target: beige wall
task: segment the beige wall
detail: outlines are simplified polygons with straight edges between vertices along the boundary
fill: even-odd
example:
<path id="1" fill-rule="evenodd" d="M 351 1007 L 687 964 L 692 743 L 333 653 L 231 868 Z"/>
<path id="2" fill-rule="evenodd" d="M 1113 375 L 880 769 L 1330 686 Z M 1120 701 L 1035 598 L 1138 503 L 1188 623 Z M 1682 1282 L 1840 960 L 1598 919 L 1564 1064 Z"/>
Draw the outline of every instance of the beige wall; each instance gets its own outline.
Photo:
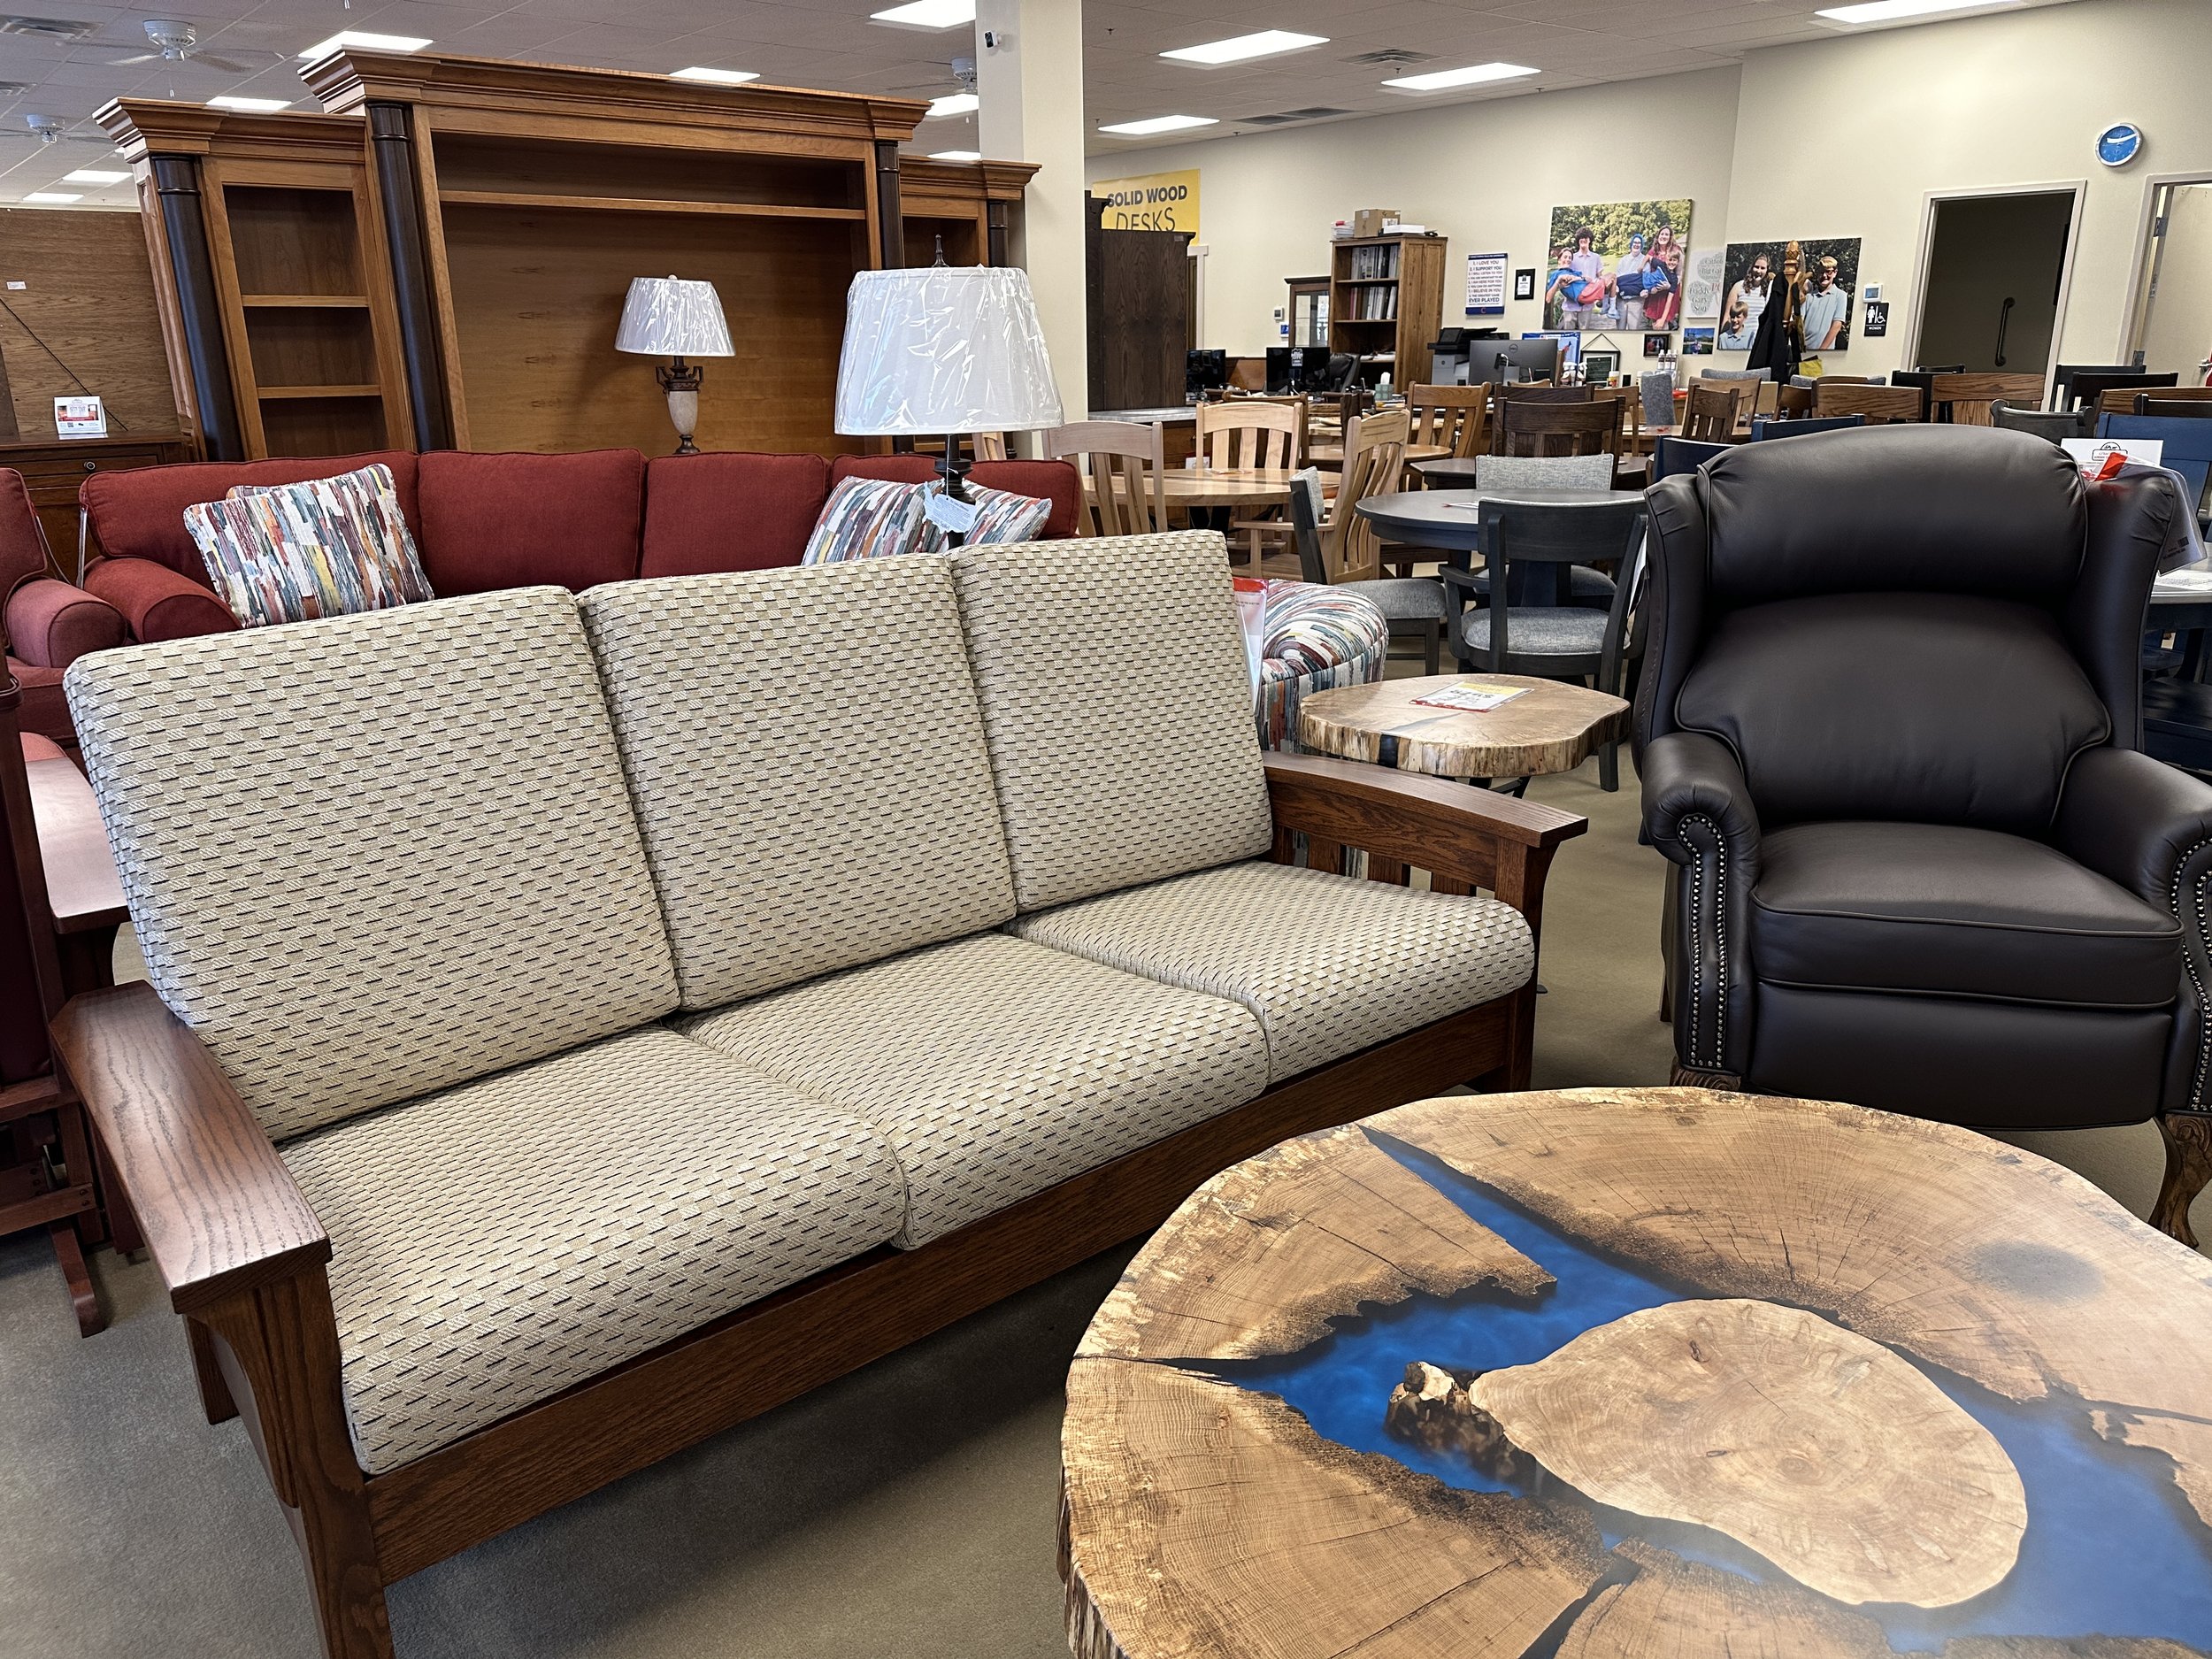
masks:
<path id="1" fill-rule="evenodd" d="M 2212 349 L 2212 185 L 2193 185 L 2175 191 L 2157 293 L 2153 301 L 2146 331 L 2146 367 L 2155 372 L 2177 371 L 2182 385 L 2197 384 L 2203 376 L 2200 365 Z"/>
<path id="2" fill-rule="evenodd" d="M 1688 195 L 1695 203 L 1694 245 L 1786 235 L 1863 237 L 1862 278 L 1880 282 L 1893 304 L 1890 333 L 1831 360 L 1841 372 L 1883 373 L 1909 353 L 1924 201 L 1929 193 L 2085 180 L 2086 196 L 2057 354 L 2067 360 L 2107 361 L 2119 346 L 2148 175 L 2212 169 L 2212 104 L 2201 84 L 2212 54 L 2212 0 L 2078 0 L 2074 4 L 1852 35 L 1747 53 L 1744 66 L 1559 92 L 1522 95 L 1340 124 L 1092 157 L 1090 178 L 1195 166 L 1202 173 L 1209 261 L 1206 342 L 1243 354 L 1275 342 L 1271 311 L 1285 302 L 1282 278 L 1324 269 L 1330 223 L 1362 205 L 1393 206 L 1451 236 L 1454 273 L 1444 322 L 1455 322 L 1464 253 L 1507 250 L 1516 267 L 1541 266 L 1549 207 L 1555 203 Z M 2095 133 L 2122 119 L 2146 129 L 2145 154 L 2117 173 L 2094 160 Z M 1539 326 L 1533 303 L 1508 305 L 1508 332 Z"/>

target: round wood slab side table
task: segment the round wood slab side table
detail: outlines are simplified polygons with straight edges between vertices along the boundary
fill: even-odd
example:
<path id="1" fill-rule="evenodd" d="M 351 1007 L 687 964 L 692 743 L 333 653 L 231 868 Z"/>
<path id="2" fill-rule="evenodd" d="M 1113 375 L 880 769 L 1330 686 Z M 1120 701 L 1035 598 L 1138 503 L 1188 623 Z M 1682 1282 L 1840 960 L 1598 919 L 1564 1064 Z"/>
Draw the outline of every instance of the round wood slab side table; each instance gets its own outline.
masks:
<path id="1" fill-rule="evenodd" d="M 1518 778 L 1573 770 L 1606 742 L 1625 737 L 1632 707 L 1621 698 L 1589 688 L 1529 676 L 1478 673 L 1396 679 L 1311 693 L 1301 703 L 1298 741 L 1310 751 L 1446 778 L 1466 779 Z M 1490 711 L 1479 713 L 1421 706 L 1417 698 L 1463 682 L 1526 687 L 1522 695 Z"/>
<path id="2" fill-rule="evenodd" d="M 1678 1089 L 1570 1090 L 1424 1101 L 1278 1146 L 1207 1182 L 1148 1241 L 1093 1320 L 1070 1371 L 1059 1551 L 1070 1642 L 1079 1659 L 1680 1659 L 1727 1653 L 1793 1659 L 2201 1659 L 2212 1640 L 2212 1263 L 2154 1231 L 2070 1171 L 1967 1130 L 1832 1103 Z"/>

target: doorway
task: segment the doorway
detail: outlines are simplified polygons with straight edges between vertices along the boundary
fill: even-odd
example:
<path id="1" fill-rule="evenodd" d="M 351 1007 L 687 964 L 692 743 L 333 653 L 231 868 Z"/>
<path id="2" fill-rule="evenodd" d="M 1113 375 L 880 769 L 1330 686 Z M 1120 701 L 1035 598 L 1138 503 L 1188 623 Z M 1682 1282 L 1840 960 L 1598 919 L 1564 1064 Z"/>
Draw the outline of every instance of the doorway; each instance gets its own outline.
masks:
<path id="1" fill-rule="evenodd" d="M 2212 179 L 2195 178 L 2155 181 L 2139 267 L 2140 273 L 2128 345 L 2128 356 L 2147 372 L 2177 372 L 2181 386 L 2202 385 L 2212 372 Z"/>
<path id="2" fill-rule="evenodd" d="M 2079 187 L 1932 197 L 1920 301 L 1916 364 L 1962 365 L 1969 372 L 2047 374 L 2053 356 L 2069 271 Z"/>

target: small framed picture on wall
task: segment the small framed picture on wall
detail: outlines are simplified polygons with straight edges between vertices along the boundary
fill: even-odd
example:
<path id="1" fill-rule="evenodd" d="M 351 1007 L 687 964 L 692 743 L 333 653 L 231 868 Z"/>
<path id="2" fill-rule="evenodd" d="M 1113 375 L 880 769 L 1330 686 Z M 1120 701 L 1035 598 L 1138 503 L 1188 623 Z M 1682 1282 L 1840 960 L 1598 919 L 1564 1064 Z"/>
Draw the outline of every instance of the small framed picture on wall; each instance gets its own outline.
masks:
<path id="1" fill-rule="evenodd" d="M 1620 369 L 1621 353 L 1616 349 L 1585 349 L 1580 356 L 1585 384 L 1594 386 L 1609 386 Z"/>
<path id="2" fill-rule="evenodd" d="M 1517 269 L 1514 273 L 1513 285 L 1513 298 L 1517 301 L 1526 301 L 1534 299 L 1537 272 L 1532 268 Z"/>
<path id="3" fill-rule="evenodd" d="M 1671 335 L 1668 334 L 1647 334 L 1643 338 L 1644 356 L 1647 358 L 1663 357 L 1668 354 L 1671 344 Z"/>

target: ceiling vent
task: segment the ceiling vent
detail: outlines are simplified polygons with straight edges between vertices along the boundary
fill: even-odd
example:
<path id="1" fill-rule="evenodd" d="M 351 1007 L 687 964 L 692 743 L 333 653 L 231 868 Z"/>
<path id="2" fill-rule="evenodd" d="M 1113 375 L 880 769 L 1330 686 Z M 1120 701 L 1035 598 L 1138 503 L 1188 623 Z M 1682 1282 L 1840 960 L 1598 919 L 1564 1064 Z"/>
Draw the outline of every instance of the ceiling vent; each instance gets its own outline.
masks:
<path id="1" fill-rule="evenodd" d="M 29 83 L 8 81 L 0 81 L 0 98 L 9 98 L 30 90 Z"/>
<path id="2" fill-rule="evenodd" d="M 98 26 L 94 23 L 68 19 L 24 16 L 0 15 L 0 35 L 12 35 L 60 43 L 66 43 L 82 40 L 95 33 Z"/>
<path id="3" fill-rule="evenodd" d="M 1344 61 L 1354 64 L 1375 65 L 1394 65 L 1423 63 L 1435 60 L 1435 54 L 1399 48 L 1386 48 L 1348 58 Z"/>
<path id="4" fill-rule="evenodd" d="M 1240 119 L 1236 124 L 1245 126 L 1272 127 L 1350 115 L 1357 111 L 1329 106 L 1314 106 L 1263 115 Z"/>

